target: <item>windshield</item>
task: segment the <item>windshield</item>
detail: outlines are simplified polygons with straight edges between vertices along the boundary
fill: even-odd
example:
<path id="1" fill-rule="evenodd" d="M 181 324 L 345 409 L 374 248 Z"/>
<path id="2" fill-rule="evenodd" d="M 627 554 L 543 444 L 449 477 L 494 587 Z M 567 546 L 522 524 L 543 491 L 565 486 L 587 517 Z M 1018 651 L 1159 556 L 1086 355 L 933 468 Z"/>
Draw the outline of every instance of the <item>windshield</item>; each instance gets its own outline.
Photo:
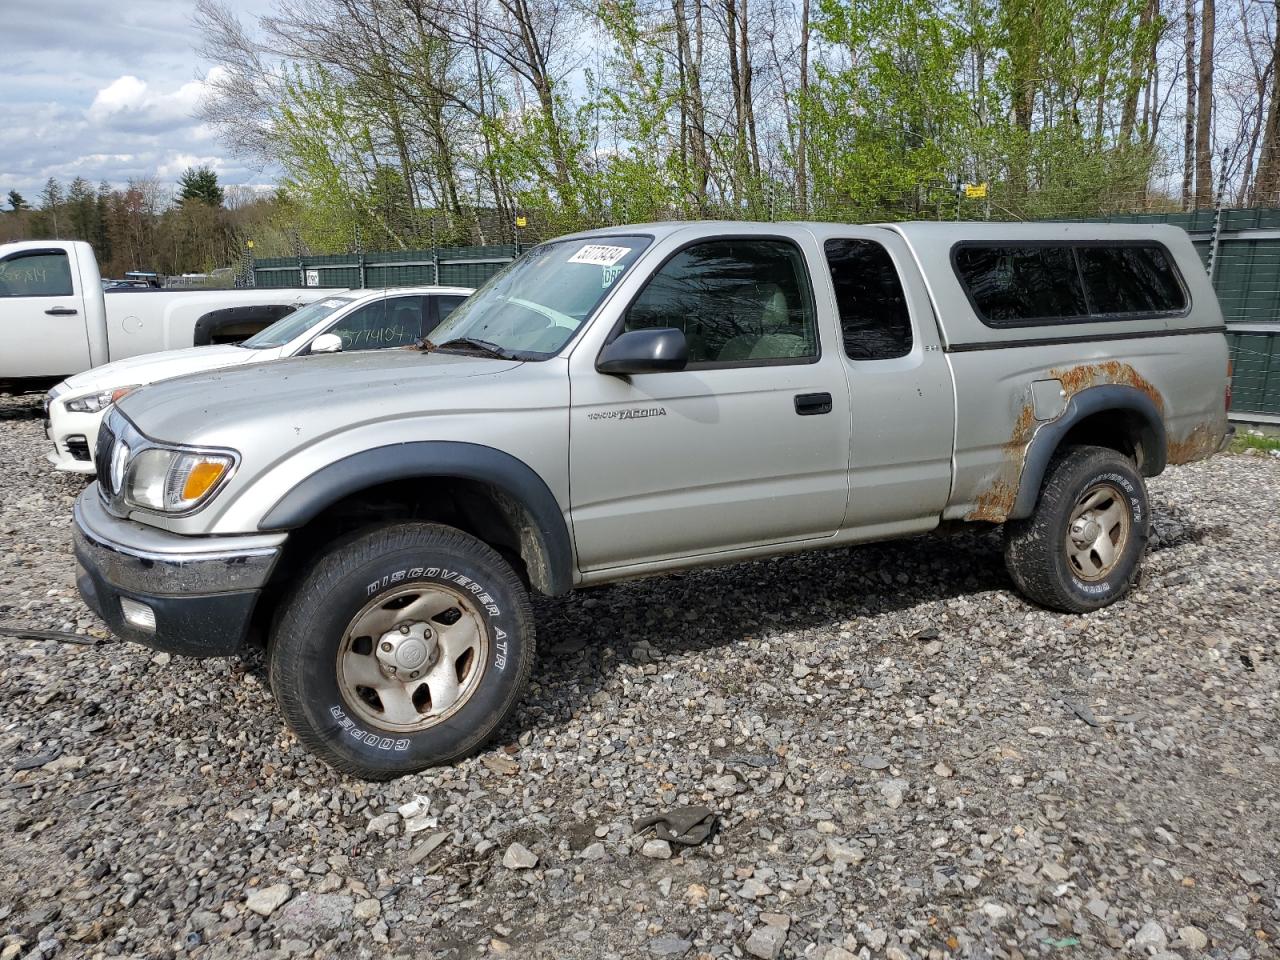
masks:
<path id="1" fill-rule="evenodd" d="M 241 343 L 240 346 L 250 349 L 265 349 L 283 346 L 297 337 L 314 325 L 352 302 L 353 298 L 331 297 L 307 305 L 277 321 Z"/>
<path id="2" fill-rule="evenodd" d="M 537 245 L 493 277 L 435 329 L 429 339 L 442 352 L 465 352 L 475 350 L 525 360 L 545 359 L 557 353 L 568 342 L 650 242 L 649 238 L 629 236 L 604 236 L 586 239 L 559 241 Z"/>

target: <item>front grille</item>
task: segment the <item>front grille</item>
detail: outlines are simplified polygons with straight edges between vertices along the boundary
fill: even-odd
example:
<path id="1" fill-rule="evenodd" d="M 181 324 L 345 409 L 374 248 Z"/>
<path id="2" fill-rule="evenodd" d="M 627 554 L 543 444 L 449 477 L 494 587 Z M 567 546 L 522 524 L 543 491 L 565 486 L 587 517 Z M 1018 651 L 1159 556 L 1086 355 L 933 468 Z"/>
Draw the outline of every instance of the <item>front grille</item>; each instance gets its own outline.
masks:
<path id="1" fill-rule="evenodd" d="M 115 436 L 105 423 L 99 429 L 96 450 L 96 477 L 105 500 L 109 499 L 115 492 L 112 488 L 110 479 L 111 451 L 115 441 Z"/>
<path id="2" fill-rule="evenodd" d="M 67 438 L 65 443 L 68 452 L 75 460 L 87 462 L 91 459 L 87 438 L 82 435 L 75 435 Z"/>

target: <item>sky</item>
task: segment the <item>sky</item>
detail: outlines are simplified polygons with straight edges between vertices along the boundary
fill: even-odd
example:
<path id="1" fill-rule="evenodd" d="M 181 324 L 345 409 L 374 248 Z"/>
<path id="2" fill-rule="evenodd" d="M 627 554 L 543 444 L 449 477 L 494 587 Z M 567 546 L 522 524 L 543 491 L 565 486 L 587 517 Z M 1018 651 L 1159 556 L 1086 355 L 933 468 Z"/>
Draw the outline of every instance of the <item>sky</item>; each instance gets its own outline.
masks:
<path id="1" fill-rule="evenodd" d="M 45 0 L 33 3 L 7 3 L 0 37 L 0 198 L 16 188 L 32 206 L 49 176 L 67 183 L 77 176 L 121 186 L 131 178 L 155 177 L 173 183 L 187 166 L 210 165 L 224 184 L 258 186 L 272 183 L 272 174 L 255 169 L 218 143 L 211 130 L 194 117 L 205 77 L 213 67 L 196 56 L 198 40 L 192 25 L 193 0 Z M 264 2 L 231 0 L 241 15 L 262 9 Z"/>

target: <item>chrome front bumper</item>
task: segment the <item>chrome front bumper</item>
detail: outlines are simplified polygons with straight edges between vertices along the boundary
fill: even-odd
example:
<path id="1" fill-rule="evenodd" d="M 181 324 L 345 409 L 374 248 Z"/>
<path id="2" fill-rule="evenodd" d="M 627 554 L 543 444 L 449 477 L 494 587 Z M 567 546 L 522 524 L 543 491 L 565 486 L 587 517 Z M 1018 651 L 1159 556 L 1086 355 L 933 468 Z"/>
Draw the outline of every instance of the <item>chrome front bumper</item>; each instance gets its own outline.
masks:
<path id="1" fill-rule="evenodd" d="M 287 534 L 271 534 L 219 537 L 197 537 L 181 536 L 111 515 L 102 505 L 96 483 L 89 486 L 77 500 L 74 508 L 76 553 L 83 559 L 88 559 L 109 583 L 121 589 L 165 596 L 220 593 L 259 589 L 266 583 L 278 559 Z"/>
<path id="2" fill-rule="evenodd" d="M 184 537 L 111 515 L 101 503 L 96 483 L 90 485 L 75 503 L 74 547 L 81 569 L 76 580 L 82 598 L 118 636 L 160 650 L 188 656 L 224 656 L 239 653 L 248 637 L 262 588 L 266 585 L 279 558 L 286 534 L 275 534 L 222 537 Z"/>

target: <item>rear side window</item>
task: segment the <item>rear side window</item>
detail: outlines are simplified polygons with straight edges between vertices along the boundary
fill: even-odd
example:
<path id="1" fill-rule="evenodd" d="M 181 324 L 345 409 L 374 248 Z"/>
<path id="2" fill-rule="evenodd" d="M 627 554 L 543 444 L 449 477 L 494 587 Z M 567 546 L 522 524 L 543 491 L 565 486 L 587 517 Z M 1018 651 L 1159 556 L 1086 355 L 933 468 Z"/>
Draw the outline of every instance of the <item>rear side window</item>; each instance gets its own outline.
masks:
<path id="1" fill-rule="evenodd" d="M 1100 314 L 1151 313 L 1178 312 L 1186 308 L 1185 295 L 1166 253 L 1158 246 L 1135 245 L 1116 247 L 1091 246 L 1078 248 L 1077 253 L 1087 295 L 1093 312 Z"/>
<path id="2" fill-rule="evenodd" d="M 13 255 L 0 261 L 0 297 L 70 296 L 73 292 L 72 279 L 67 253 L 60 251 L 32 251 Z"/>
<path id="3" fill-rule="evenodd" d="M 961 244 L 953 250 L 955 271 L 981 321 L 992 327 L 1015 327 L 1109 320 L 1183 311 L 1186 306 L 1185 293 L 1168 253 L 1160 245 L 1133 243 L 1104 244 L 1092 243 L 1007 245 Z"/>
<path id="4" fill-rule="evenodd" d="M 462 296 L 450 295 L 441 295 L 436 298 L 439 322 L 445 320 L 466 298 Z"/>
<path id="5" fill-rule="evenodd" d="M 861 239 L 832 239 L 825 242 L 824 249 L 835 293 L 845 352 L 853 360 L 889 359 L 904 356 L 912 350 L 913 336 L 903 287 L 887 250 L 877 242 Z"/>
<path id="6" fill-rule="evenodd" d="M 955 252 L 956 270 L 981 319 L 990 326 L 1015 326 L 1086 318 L 1088 314 L 1083 287 L 1071 248 L 1064 246 L 992 246 L 964 245 Z"/>

